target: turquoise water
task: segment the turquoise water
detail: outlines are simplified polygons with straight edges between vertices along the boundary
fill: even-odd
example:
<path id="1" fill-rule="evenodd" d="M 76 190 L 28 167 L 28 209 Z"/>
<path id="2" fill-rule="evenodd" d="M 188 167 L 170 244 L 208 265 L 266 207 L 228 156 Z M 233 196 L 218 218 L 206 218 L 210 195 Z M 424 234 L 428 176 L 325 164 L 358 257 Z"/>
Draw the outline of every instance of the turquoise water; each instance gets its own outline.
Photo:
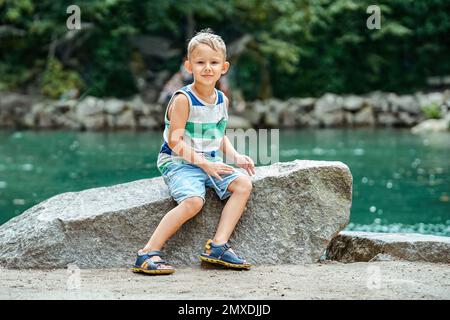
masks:
<path id="1" fill-rule="evenodd" d="M 280 162 L 297 159 L 342 161 L 349 166 L 353 176 L 353 200 L 350 223 L 346 230 L 359 230 L 385 232 L 415 232 L 450 236 L 450 134 L 443 133 L 420 136 L 412 135 L 407 129 L 329 129 L 309 130 L 280 130 Z M 106 133 L 51 131 L 29 132 L 0 131 L 0 224 L 21 213 L 32 206 L 54 195 L 65 192 L 110 185 L 158 176 L 155 162 L 161 143 L 161 133 L 149 132 L 128 132 Z"/>

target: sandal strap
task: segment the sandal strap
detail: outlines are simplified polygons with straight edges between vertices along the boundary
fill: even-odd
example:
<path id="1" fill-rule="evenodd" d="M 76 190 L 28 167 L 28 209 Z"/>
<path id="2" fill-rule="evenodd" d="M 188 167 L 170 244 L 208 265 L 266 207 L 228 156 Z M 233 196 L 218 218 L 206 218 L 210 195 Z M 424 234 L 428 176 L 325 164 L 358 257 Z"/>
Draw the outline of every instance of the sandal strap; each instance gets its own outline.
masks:
<path id="1" fill-rule="evenodd" d="M 217 245 L 211 242 L 210 245 L 216 249 L 216 250 L 219 249 L 220 251 L 218 258 L 221 259 L 225 253 L 231 249 L 230 245 L 227 243 L 226 243 L 222 245 Z M 235 256 L 239 258 L 234 252 L 229 252 L 231 253 L 235 255 Z"/>
<path id="2" fill-rule="evenodd" d="M 158 267 L 157 266 L 162 264 L 169 265 L 167 261 L 163 259 L 162 259 L 158 261 L 153 261 L 149 258 L 156 256 L 158 256 L 162 258 L 164 256 L 163 252 L 158 250 L 154 250 L 147 253 L 138 253 L 138 255 L 135 263 L 135 267 L 142 267 L 151 270 L 158 269 Z"/>
<path id="3" fill-rule="evenodd" d="M 158 250 L 153 250 L 155 251 L 151 251 L 145 254 L 149 257 L 158 256 L 162 258 L 164 255 L 164 253 L 163 252 Z"/>
<path id="4" fill-rule="evenodd" d="M 168 264 L 167 261 L 164 260 L 154 261 L 149 258 L 150 259 L 146 259 L 145 262 L 157 264 Z"/>
<path id="5" fill-rule="evenodd" d="M 231 263 L 240 264 L 244 263 L 245 259 L 241 257 L 231 249 L 231 246 L 227 243 L 225 243 L 221 245 L 214 244 L 210 238 L 205 245 L 205 250 L 211 252 L 209 253 L 201 254 L 207 256 L 227 262 Z"/>
<path id="6" fill-rule="evenodd" d="M 229 251 L 231 247 L 230 246 L 228 243 L 225 243 L 225 244 L 221 246 L 221 249 L 222 251 L 220 255 L 219 259 L 222 259 L 223 255 L 228 251 Z"/>

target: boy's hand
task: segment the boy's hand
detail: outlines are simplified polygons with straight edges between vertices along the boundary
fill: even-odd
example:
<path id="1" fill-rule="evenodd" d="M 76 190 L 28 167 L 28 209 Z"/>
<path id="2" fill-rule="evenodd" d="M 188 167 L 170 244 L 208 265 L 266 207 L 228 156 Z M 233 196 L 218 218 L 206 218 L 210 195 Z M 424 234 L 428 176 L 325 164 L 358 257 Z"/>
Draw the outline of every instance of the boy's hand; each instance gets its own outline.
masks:
<path id="1" fill-rule="evenodd" d="M 254 162 L 253 161 L 249 156 L 238 154 L 235 159 L 235 165 L 246 170 L 249 175 L 251 176 L 255 174 L 254 166 Z"/>
<path id="2" fill-rule="evenodd" d="M 216 163 L 208 161 L 200 167 L 210 176 L 212 176 L 220 180 L 222 180 L 221 176 L 220 175 L 226 174 L 230 174 L 234 172 L 234 168 L 230 166 L 223 163 Z"/>

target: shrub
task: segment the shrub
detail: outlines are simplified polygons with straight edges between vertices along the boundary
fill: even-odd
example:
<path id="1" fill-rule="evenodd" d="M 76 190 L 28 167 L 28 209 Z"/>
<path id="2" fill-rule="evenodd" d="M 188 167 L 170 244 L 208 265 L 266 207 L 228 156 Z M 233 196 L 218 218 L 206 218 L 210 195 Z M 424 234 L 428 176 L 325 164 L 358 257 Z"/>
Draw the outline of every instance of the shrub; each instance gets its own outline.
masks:
<path id="1" fill-rule="evenodd" d="M 442 113 L 439 104 L 434 102 L 428 105 L 422 106 L 422 111 L 428 120 L 429 119 L 441 119 L 442 117 Z"/>
<path id="2" fill-rule="evenodd" d="M 77 72 L 70 70 L 64 70 L 62 65 L 56 58 L 51 58 L 48 62 L 47 67 L 42 76 L 41 87 L 41 92 L 48 97 L 56 99 L 60 98 L 63 93 L 69 90 L 76 90 L 79 92 L 84 85 L 83 82 Z"/>

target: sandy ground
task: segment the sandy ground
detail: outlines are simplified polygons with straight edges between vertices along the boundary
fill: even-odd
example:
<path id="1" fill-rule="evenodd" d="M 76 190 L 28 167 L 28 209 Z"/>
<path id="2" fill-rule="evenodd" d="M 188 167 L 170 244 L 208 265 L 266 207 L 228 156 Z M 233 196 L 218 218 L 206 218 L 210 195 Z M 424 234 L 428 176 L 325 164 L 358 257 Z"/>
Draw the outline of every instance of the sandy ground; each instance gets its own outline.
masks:
<path id="1" fill-rule="evenodd" d="M 86 269 L 70 271 L 66 269 L 50 270 L 12 270 L 0 269 L 0 299 L 175 299 L 179 300 L 204 299 L 360 299 L 450 299 L 450 266 L 443 264 L 419 263 L 392 261 L 388 262 L 357 263 L 345 264 L 335 262 L 327 262 L 319 264 L 299 265 L 255 266 L 249 271 L 237 271 L 214 268 L 204 265 L 192 268 L 182 268 L 172 275 L 164 276 L 149 276 L 132 273 L 125 269 Z"/>

